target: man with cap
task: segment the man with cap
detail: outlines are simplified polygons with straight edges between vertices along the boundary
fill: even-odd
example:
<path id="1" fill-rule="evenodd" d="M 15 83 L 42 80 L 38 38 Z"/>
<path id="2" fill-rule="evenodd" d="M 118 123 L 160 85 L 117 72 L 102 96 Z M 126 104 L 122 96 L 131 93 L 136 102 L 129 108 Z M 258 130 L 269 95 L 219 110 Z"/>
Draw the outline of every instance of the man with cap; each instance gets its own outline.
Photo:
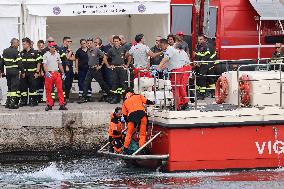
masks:
<path id="1" fill-rule="evenodd" d="M 47 105 L 45 109 L 47 111 L 51 110 L 54 105 L 54 103 L 51 95 L 52 89 L 55 83 L 55 85 L 57 89 L 58 97 L 59 102 L 60 106 L 59 110 L 67 110 L 66 106 L 65 108 L 63 89 L 62 88 L 62 80 L 64 80 L 66 76 L 65 75 L 61 60 L 60 55 L 56 50 L 56 43 L 54 42 L 50 42 L 49 44 L 48 42 L 49 51 L 44 54 L 43 59 L 43 65 L 45 73 L 45 78 L 46 98 L 47 98 L 46 103 Z"/>
<path id="2" fill-rule="evenodd" d="M 188 43 L 184 41 L 184 33 L 181 31 L 176 33 L 177 43 L 179 43 L 184 51 L 188 54 L 189 58 L 190 57 L 189 46 L 188 48 Z"/>

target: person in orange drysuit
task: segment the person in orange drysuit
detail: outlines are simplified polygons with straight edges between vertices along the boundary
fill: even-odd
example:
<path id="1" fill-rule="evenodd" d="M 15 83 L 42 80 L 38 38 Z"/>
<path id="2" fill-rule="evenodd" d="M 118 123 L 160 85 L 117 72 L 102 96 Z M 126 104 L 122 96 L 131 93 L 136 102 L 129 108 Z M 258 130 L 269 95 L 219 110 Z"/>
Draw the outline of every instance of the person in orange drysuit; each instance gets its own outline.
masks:
<path id="1" fill-rule="evenodd" d="M 120 153 L 122 152 L 123 142 L 123 136 L 122 132 L 124 128 L 122 122 L 124 122 L 122 118 L 122 109 L 119 107 L 118 106 L 112 114 L 111 112 L 111 116 L 109 128 L 108 132 L 110 145 L 110 152 Z"/>
<path id="2" fill-rule="evenodd" d="M 143 95 L 133 93 L 133 91 L 129 90 L 130 91 L 126 93 L 125 100 L 122 106 L 122 112 L 125 119 L 128 123 L 128 128 L 124 143 L 124 153 L 129 154 L 128 148 L 130 144 L 132 136 L 135 130 L 135 125 L 138 124 L 140 125 L 139 143 L 139 147 L 143 146 L 145 144 L 146 140 L 147 119 L 147 116 L 146 111 L 144 106 L 145 104 L 149 105 L 153 105 L 156 103 L 146 99 Z"/>

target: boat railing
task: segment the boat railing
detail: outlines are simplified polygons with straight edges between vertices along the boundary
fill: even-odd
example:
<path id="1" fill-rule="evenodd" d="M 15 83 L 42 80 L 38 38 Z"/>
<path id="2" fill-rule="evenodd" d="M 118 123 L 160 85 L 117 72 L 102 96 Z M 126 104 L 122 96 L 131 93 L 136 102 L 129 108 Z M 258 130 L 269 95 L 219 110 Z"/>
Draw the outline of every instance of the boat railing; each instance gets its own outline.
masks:
<path id="1" fill-rule="evenodd" d="M 283 106 L 283 98 L 282 100 L 283 93 L 283 89 L 282 72 L 284 67 L 284 63 L 270 63 L 268 64 L 254 64 L 242 65 L 238 67 L 237 72 L 237 80 L 239 84 L 240 82 L 245 81 L 240 79 L 240 72 L 241 72 L 243 68 L 247 68 L 251 67 L 256 69 L 254 70 L 260 70 L 258 71 L 265 70 L 278 71 L 279 73 L 279 79 L 275 79 L 278 81 L 279 81 L 279 107 L 282 108 Z M 241 92 L 240 85 L 238 85 L 238 106 L 240 109 L 241 105 Z M 249 82 L 257 82 L 262 80 L 258 80 L 254 79 L 255 80 L 249 80 Z M 253 94 L 256 95 L 258 94 Z M 272 70 L 271 68 L 272 66 Z"/>
<path id="2" fill-rule="evenodd" d="M 214 63 L 218 62 L 218 66 L 225 65 L 226 69 L 218 74 L 202 75 L 198 74 L 194 71 L 173 72 L 167 71 L 163 73 L 163 81 L 169 80 L 171 76 L 174 77 L 174 83 L 170 82 L 171 88 L 175 91 L 182 86 L 177 85 L 177 74 L 184 74 L 188 75 L 187 78 L 186 89 L 187 94 L 185 98 L 194 101 L 194 109 L 197 110 L 199 105 L 202 106 L 205 104 L 198 104 L 197 93 L 197 81 L 199 77 L 213 77 L 217 79 L 223 72 L 237 71 L 238 77 L 238 83 L 240 82 L 239 77 L 240 71 L 245 68 L 249 68 L 248 71 L 261 70 L 276 70 L 277 65 L 280 66 L 280 70 L 284 67 L 283 63 L 273 63 L 273 61 L 284 61 L 284 57 L 274 58 L 250 59 L 228 60 L 206 61 L 206 62 L 215 64 Z M 166 82 L 163 82 L 164 85 L 163 90 L 164 96 L 163 103 L 159 105 L 159 109 L 166 109 L 168 108 L 166 100 L 170 98 L 166 96 L 166 91 L 169 87 Z M 159 75 L 154 75 L 154 84 L 153 88 L 154 94 L 155 100 L 156 98 L 158 82 L 160 81 Z M 138 71 L 138 92 L 141 93 L 140 81 L 142 77 L 141 78 L 141 73 L 146 72 L 151 72 L 151 70 L 144 69 Z M 280 74 L 279 78 L 280 82 L 280 106 L 282 107 L 283 102 L 282 101 L 282 75 L 281 71 L 278 73 Z M 174 110 L 178 110 L 177 97 L 178 99 L 176 91 L 172 99 L 174 103 L 172 107 Z M 238 87 L 238 107 L 241 107 L 240 100 L 240 87 Z M 206 87 L 205 91 L 212 90 L 215 94 L 215 89 L 207 88 Z M 194 61 L 189 64 L 197 63 L 201 63 L 205 61 Z M 229 67 L 233 64 L 238 65 L 235 67 Z M 254 64 L 248 64 L 248 62 L 254 62 Z M 270 68 L 273 67 L 273 69 Z"/>

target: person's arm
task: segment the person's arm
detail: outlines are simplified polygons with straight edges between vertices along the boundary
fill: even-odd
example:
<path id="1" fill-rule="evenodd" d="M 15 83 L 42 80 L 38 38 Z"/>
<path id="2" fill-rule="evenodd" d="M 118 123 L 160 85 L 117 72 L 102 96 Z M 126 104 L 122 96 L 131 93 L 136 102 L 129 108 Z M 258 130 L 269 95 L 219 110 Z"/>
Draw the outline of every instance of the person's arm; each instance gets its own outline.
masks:
<path id="1" fill-rule="evenodd" d="M 161 55 L 162 54 L 164 53 L 162 51 L 157 53 L 153 53 L 150 49 L 147 53 L 147 55 L 151 57 L 152 58 L 154 58 Z"/>
<path id="2" fill-rule="evenodd" d="M 43 57 L 43 62 L 42 62 L 45 74 L 46 73 L 48 72 L 47 63 L 47 58 L 45 54 Z"/>
<path id="3" fill-rule="evenodd" d="M 169 59 L 166 55 L 161 61 L 159 65 L 158 66 L 159 69 L 163 69 L 164 65 L 169 61 Z"/>
<path id="4" fill-rule="evenodd" d="M 75 59 L 75 57 L 73 51 L 70 49 L 68 49 L 67 58 L 69 60 L 74 61 Z"/>
<path id="5" fill-rule="evenodd" d="M 106 55 L 105 54 L 103 59 L 104 65 L 105 63 L 107 67 L 111 69 L 113 67 L 109 64 L 108 59 L 110 56 L 111 58 L 112 52 L 111 48 Z"/>

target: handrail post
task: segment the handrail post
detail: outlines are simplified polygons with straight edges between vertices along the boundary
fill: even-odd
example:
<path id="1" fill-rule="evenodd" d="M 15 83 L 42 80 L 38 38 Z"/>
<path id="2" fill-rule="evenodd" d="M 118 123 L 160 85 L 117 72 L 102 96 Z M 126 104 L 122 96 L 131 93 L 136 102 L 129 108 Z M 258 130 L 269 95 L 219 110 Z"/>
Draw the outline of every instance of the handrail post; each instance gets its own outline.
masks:
<path id="1" fill-rule="evenodd" d="M 164 76 L 164 82 L 163 80 L 164 84 L 164 109 L 166 109 L 166 81 L 165 83 L 166 79 L 166 74 L 164 74 L 163 78 Z"/>
<path id="2" fill-rule="evenodd" d="M 138 69 L 138 92 L 140 95 L 140 82 L 141 76 L 140 75 L 140 71 Z"/>
<path id="3" fill-rule="evenodd" d="M 155 101 L 157 99 L 156 92 L 156 91 L 157 83 L 156 85 L 157 79 L 155 74 L 154 76 L 154 95 Z"/>
<path id="4" fill-rule="evenodd" d="M 131 82 L 130 84 L 131 75 L 130 77 L 131 73 L 129 68 L 127 68 L 128 78 L 128 86 L 130 89 L 131 86 Z"/>
<path id="5" fill-rule="evenodd" d="M 194 74 L 194 96 L 195 110 L 197 110 L 197 81 L 196 83 L 197 78 L 195 72 Z"/>
<path id="6" fill-rule="evenodd" d="M 282 99 L 282 94 L 283 96 L 282 92 L 283 88 L 282 90 L 282 62 L 279 67 L 280 68 L 279 72 L 280 70 L 280 109 L 282 106 L 282 102 L 283 104 Z"/>
<path id="7" fill-rule="evenodd" d="M 177 77 L 176 72 L 174 73 L 175 79 L 175 84 L 174 82 L 175 92 L 174 96 L 175 106 L 175 111 L 177 111 L 177 105 L 178 107 L 177 102 L 177 82 L 176 84 Z"/>
<path id="8" fill-rule="evenodd" d="M 238 92 L 238 108 L 240 108 L 240 86 L 239 82 L 240 82 L 239 78 L 239 74 L 240 68 L 243 66 L 239 66 L 237 70 L 237 78 Z"/>

